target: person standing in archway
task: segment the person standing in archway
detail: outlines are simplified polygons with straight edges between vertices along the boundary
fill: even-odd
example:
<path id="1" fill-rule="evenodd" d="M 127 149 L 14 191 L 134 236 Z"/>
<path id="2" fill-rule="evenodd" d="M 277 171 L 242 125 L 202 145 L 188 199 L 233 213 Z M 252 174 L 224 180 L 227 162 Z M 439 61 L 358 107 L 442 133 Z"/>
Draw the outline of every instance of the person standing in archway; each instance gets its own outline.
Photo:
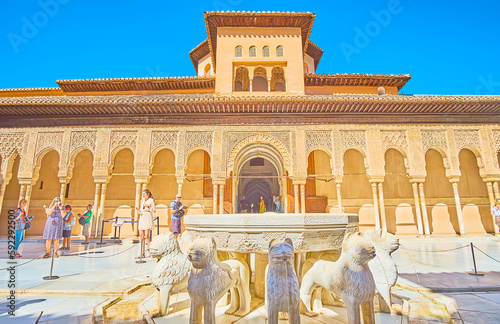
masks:
<path id="1" fill-rule="evenodd" d="M 181 220 L 185 213 L 185 208 L 187 207 L 182 204 L 181 199 L 182 198 L 181 194 L 177 194 L 175 200 L 171 202 L 170 208 L 171 206 L 171 218 L 172 232 L 177 238 L 181 233 Z"/>
<path id="2" fill-rule="evenodd" d="M 156 211 L 154 199 L 151 192 L 147 189 L 143 189 L 142 198 L 139 209 L 140 215 L 138 223 L 138 227 L 140 235 L 141 245 L 141 255 L 135 258 L 145 258 L 145 254 L 146 248 L 145 244 L 147 244 L 149 249 L 150 241 L 151 243 L 150 231 L 153 227 L 153 214 Z"/>
<path id="3" fill-rule="evenodd" d="M 265 202 L 263 196 L 260 196 L 260 206 L 259 213 L 264 213 L 266 211 Z"/>

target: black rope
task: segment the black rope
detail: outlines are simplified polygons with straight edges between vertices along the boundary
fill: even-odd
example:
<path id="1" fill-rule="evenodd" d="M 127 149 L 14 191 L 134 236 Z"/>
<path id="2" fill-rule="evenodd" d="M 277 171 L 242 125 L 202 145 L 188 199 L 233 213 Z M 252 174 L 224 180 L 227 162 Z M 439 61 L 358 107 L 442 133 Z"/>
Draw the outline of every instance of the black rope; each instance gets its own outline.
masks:
<path id="1" fill-rule="evenodd" d="M 137 246 L 138 243 L 134 243 L 133 246 L 122 251 L 118 252 L 114 254 L 103 256 L 99 256 L 93 257 L 89 256 L 85 256 L 78 254 L 70 254 L 70 256 L 77 256 L 83 258 L 88 258 L 92 259 L 101 258 L 105 258 L 110 257 L 121 254 Z"/>
<path id="2" fill-rule="evenodd" d="M 7 270 L 11 268 L 12 267 L 19 267 L 29 263 L 35 260 L 42 258 L 42 256 L 46 254 L 47 253 L 44 253 L 42 254 L 38 257 L 32 259 L 28 261 L 21 264 L 12 265 L 12 266 L 5 268 L 0 269 L 0 271 Z"/>
<path id="3" fill-rule="evenodd" d="M 475 249 L 479 250 L 479 251 L 488 257 L 497 262 L 500 263 L 500 261 L 492 257 L 486 253 L 484 252 L 476 246 L 474 245 L 473 245 Z"/>
<path id="4" fill-rule="evenodd" d="M 469 247 L 471 245 L 467 245 L 460 247 L 451 249 L 435 250 L 419 250 L 409 249 L 405 247 L 401 244 L 398 244 L 406 249 L 404 250 L 419 252 L 433 252 L 431 253 L 437 252 L 441 252 L 452 251 L 461 249 Z"/>

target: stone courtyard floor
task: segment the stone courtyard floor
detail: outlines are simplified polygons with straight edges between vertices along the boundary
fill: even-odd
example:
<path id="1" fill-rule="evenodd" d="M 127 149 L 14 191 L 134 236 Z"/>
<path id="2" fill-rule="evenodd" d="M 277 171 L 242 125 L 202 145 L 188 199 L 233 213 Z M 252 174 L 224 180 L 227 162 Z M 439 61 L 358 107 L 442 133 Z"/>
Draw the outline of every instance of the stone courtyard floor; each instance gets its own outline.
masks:
<path id="1" fill-rule="evenodd" d="M 128 289 L 148 282 L 156 260 L 148 259 L 146 263 L 138 264 L 133 258 L 139 254 L 139 246 L 126 239 L 120 246 L 107 239 L 108 244 L 98 245 L 91 240 L 91 245 L 82 245 L 80 240 L 73 240 L 71 251 L 54 260 L 53 274 L 61 278 L 54 280 L 43 280 L 50 273 L 51 259 L 41 259 L 44 252 L 44 242 L 41 238 L 29 237 L 22 243 L 20 252 L 24 257 L 14 260 L 7 259 L 7 240 L 0 237 L 0 323 L 35 323 L 39 317 L 38 323 L 92 323 L 92 314 L 95 306 L 119 295 Z M 400 280 L 394 290 L 397 302 L 411 297 L 409 291 L 446 301 L 448 305 L 456 306 L 456 312 L 452 312 L 453 323 L 500 323 L 500 238 L 489 235 L 479 236 L 470 235 L 466 237 L 434 237 L 428 238 L 400 237 L 401 247 L 393 253 L 400 275 Z M 407 317 L 384 314 L 377 314 L 377 323 L 421 323 L 432 322 L 429 318 L 419 316 L 428 312 L 423 303 L 420 310 L 415 306 L 414 316 Z M 301 323 L 345 323 L 345 312 L 340 309 L 334 319 L 317 318 L 305 319 Z M 9 315 L 9 279 L 11 275 L 15 278 L 17 292 L 15 296 L 15 316 Z M 262 307 L 258 306 L 248 317 L 234 320 L 238 323 L 263 323 Z M 168 319 L 154 321 L 157 323 L 187 323 L 183 314 L 187 310 L 179 305 L 179 311 Z M 474 243 L 477 268 L 485 276 L 473 276 L 466 273 L 473 269 L 470 242 Z M 5 268 L 16 265 L 15 272 L 11 273 Z M 177 297 L 172 297 L 173 301 L 182 299 L 182 293 Z M 150 287 L 142 292 L 150 295 Z"/>

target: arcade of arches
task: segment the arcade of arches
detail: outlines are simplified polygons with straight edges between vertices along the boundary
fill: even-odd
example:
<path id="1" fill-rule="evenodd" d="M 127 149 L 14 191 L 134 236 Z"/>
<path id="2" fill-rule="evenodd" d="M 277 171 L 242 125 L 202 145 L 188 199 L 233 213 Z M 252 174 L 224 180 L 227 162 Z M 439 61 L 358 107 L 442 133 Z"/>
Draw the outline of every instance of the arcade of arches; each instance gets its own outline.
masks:
<path id="1" fill-rule="evenodd" d="M 239 203 L 243 198 L 257 205 L 260 196 L 264 197 L 267 211 L 273 211 L 273 196 L 279 196 L 283 203 L 282 212 L 294 213 L 317 212 L 352 212 L 360 215 L 359 229 L 382 228 L 397 234 L 449 234 L 492 233 L 496 231 L 489 209 L 495 198 L 500 196 L 500 128 L 488 126 L 389 126 L 318 125 L 294 127 L 270 126 L 265 132 L 254 126 L 222 126 L 216 131 L 209 127 L 69 127 L 56 130 L 42 128 L 2 129 L 0 135 L 1 172 L 3 176 L 1 222 L 7 224 L 8 210 L 15 208 L 20 198 L 28 198 L 28 213 L 35 216 L 29 235 L 41 235 L 45 222 L 43 208 L 57 195 L 76 212 L 83 212 L 86 205 L 92 203 L 95 215 L 91 235 L 109 234 L 114 230 L 108 223 L 101 229 L 101 221 L 119 214 L 137 217 L 133 207 L 138 205 L 141 191 L 145 188 L 151 189 L 157 203 L 160 226 L 167 227 L 170 220 L 168 206 L 176 194 L 181 191 L 185 205 L 201 204 L 200 212 L 217 214 L 240 212 Z M 131 226 L 122 230 L 132 235 L 137 229 Z M 5 234 L 8 226 L 0 226 L 0 233 Z M 75 225 L 73 234 L 78 235 L 80 227 Z"/>

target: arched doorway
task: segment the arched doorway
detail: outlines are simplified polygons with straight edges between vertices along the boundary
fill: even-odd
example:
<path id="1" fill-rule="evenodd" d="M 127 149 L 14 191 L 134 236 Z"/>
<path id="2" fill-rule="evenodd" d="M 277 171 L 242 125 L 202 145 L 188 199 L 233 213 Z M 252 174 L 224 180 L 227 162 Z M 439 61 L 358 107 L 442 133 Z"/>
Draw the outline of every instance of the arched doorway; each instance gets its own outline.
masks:
<path id="1" fill-rule="evenodd" d="M 252 210 L 251 206 L 259 205 L 260 201 L 260 196 L 263 196 L 265 203 L 266 211 L 274 211 L 273 196 L 280 196 L 280 186 L 278 173 L 276 168 L 268 159 L 257 157 L 245 162 L 240 170 L 238 188 L 238 195 L 240 202 L 244 200 L 249 205 L 246 212 L 259 212 L 256 207 Z M 240 205 L 238 209 L 240 212 L 246 206 Z"/>

